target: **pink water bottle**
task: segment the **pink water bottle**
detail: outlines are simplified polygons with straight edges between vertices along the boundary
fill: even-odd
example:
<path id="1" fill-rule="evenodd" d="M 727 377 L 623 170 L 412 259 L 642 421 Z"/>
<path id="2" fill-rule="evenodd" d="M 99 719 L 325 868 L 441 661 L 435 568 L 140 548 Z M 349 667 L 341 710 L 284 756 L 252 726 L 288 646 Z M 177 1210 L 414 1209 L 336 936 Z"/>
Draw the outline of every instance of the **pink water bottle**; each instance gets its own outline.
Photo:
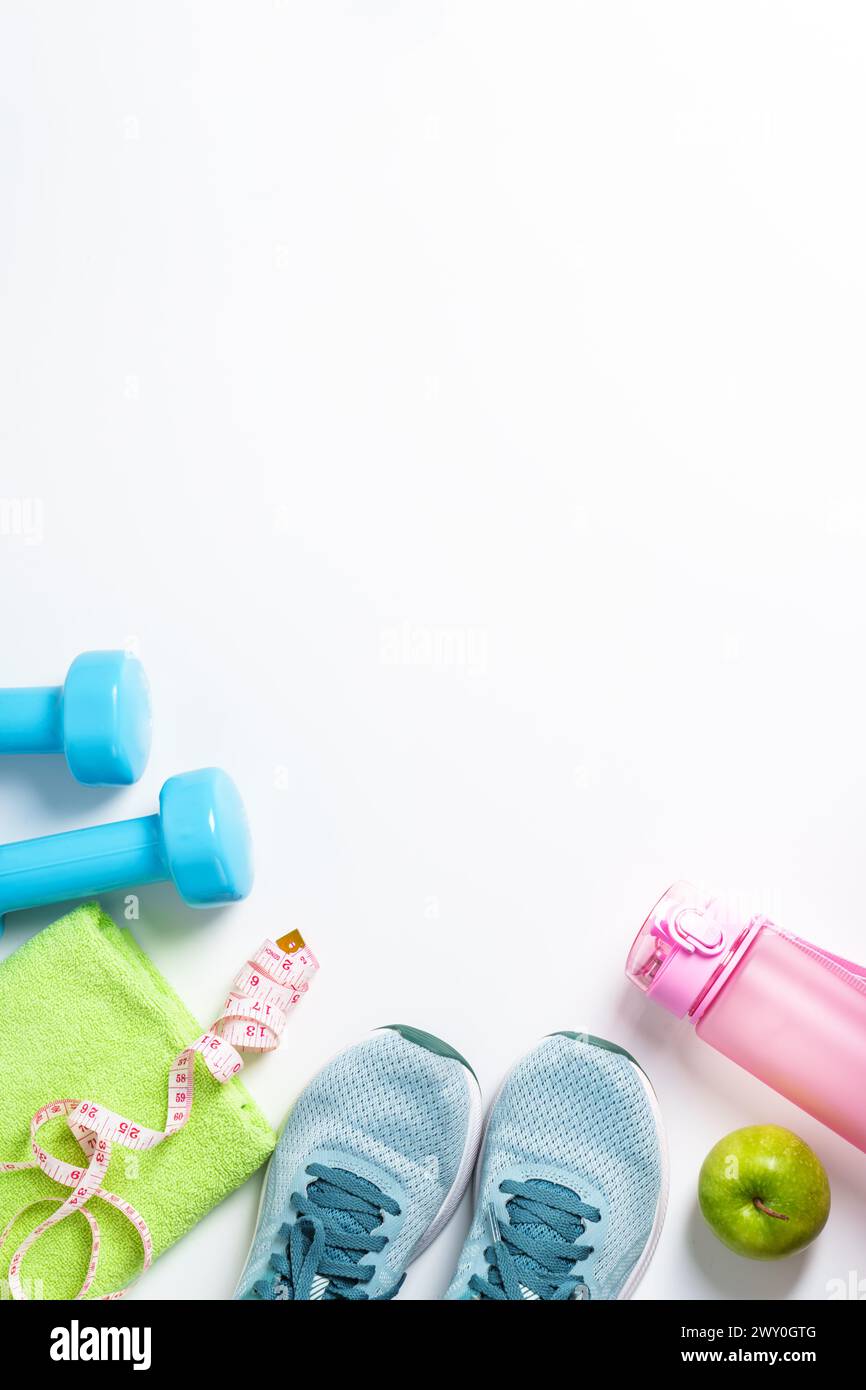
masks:
<path id="1" fill-rule="evenodd" d="M 866 1152 L 866 969 L 782 930 L 761 915 L 747 918 L 720 899 L 702 897 L 690 884 L 677 883 L 662 897 L 645 922 L 631 948 L 625 973 L 644 993 L 678 1017 L 689 1017 L 702 1039 Z"/>

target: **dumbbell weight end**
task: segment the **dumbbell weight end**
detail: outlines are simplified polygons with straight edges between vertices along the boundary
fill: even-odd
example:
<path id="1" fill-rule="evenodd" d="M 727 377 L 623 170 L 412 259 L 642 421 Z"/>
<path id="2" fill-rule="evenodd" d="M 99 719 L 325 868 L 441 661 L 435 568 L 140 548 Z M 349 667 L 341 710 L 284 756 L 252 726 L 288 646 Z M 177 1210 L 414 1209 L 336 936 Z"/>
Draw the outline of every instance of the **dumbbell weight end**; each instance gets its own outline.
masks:
<path id="1" fill-rule="evenodd" d="M 159 814 L 0 846 L 0 919 L 4 913 L 170 879 L 183 899 L 191 906 L 204 907 L 238 901 L 249 895 L 253 881 L 252 853 L 248 825 L 241 797 L 231 778 L 219 768 L 205 768 L 171 777 L 162 788 Z"/>

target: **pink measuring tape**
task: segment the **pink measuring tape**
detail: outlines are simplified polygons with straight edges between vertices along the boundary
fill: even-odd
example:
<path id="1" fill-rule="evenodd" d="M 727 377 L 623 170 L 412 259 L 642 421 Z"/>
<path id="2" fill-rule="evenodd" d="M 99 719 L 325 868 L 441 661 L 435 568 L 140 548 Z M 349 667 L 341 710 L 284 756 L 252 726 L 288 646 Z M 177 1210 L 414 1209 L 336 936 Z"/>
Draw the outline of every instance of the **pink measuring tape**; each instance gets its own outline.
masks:
<path id="1" fill-rule="evenodd" d="M 24 1300 L 20 1268 L 28 1251 L 44 1232 L 75 1212 L 83 1214 L 91 1229 L 91 1255 L 84 1281 L 75 1297 L 83 1299 L 95 1281 L 100 1248 L 100 1227 L 88 1204 L 96 1196 L 121 1212 L 135 1227 L 143 1248 L 143 1273 L 153 1261 L 153 1242 L 146 1221 L 129 1202 L 101 1186 L 115 1144 L 134 1151 L 151 1150 L 184 1127 L 192 1112 L 195 1053 L 199 1053 L 214 1079 L 224 1085 L 244 1067 L 239 1051 L 266 1053 L 277 1048 L 291 1008 L 298 1003 L 319 967 L 317 959 L 296 931 L 275 941 L 267 940 L 238 973 L 222 1011 L 209 1030 L 182 1051 L 170 1066 L 166 1123 L 163 1131 L 136 1124 L 97 1102 L 63 1099 L 47 1103 L 34 1116 L 30 1127 L 32 1160 L 16 1163 L 0 1163 L 0 1173 L 38 1168 L 72 1192 L 66 1198 L 42 1198 L 19 1209 L 0 1234 L 0 1250 L 16 1222 L 31 1208 L 54 1200 L 58 1209 L 36 1226 L 16 1249 L 7 1272 L 11 1298 Z M 38 1135 L 44 1123 L 63 1115 L 85 1155 L 86 1166 L 72 1166 L 43 1151 Z M 121 1298 L 124 1290 L 101 1296 L 105 1300 Z"/>

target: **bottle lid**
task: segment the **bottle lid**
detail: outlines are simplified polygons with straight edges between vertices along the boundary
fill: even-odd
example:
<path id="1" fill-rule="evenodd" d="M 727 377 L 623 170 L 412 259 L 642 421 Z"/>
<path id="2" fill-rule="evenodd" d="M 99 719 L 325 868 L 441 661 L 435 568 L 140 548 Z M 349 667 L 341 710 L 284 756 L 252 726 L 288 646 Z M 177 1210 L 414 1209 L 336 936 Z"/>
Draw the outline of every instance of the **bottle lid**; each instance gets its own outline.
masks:
<path id="1" fill-rule="evenodd" d="M 730 956 L 732 945 L 742 933 L 742 926 L 726 909 L 723 900 L 707 897 L 687 882 L 677 882 L 663 895 L 645 921 L 630 950 L 626 966 L 627 977 L 649 997 L 680 1018 L 694 1013 Z"/>

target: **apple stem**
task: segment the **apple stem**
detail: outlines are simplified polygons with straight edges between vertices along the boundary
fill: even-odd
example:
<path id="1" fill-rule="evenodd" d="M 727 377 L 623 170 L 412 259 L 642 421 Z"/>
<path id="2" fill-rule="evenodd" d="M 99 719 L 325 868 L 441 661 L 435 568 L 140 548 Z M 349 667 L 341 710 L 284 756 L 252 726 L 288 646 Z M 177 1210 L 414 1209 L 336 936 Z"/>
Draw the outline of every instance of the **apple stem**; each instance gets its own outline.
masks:
<path id="1" fill-rule="evenodd" d="M 789 1221 L 788 1215 L 779 1212 L 766 1205 L 758 1198 L 753 1198 L 754 1204 L 757 1209 L 770 1217 L 784 1221 Z"/>

